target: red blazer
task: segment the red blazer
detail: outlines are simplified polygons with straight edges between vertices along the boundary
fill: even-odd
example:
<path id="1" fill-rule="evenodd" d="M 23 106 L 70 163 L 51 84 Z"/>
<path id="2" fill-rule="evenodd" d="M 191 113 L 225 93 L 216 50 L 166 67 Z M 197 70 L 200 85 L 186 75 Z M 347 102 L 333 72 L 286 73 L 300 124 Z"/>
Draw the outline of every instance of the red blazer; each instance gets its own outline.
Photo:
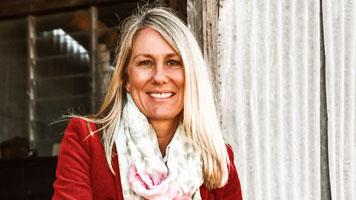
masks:
<path id="1" fill-rule="evenodd" d="M 54 193 L 53 200 L 73 199 L 89 200 L 93 199 L 98 200 L 123 200 L 117 156 L 113 156 L 113 168 L 116 174 L 112 174 L 108 167 L 105 156 L 103 147 L 97 133 L 89 137 L 89 126 L 87 122 L 78 118 L 73 118 L 69 123 L 63 138 L 60 149 L 56 174 L 57 179 L 54 183 Z M 238 176 L 233 160 L 233 151 L 229 145 L 227 148 L 231 164 L 230 167 L 228 183 L 223 187 L 209 191 L 203 184 L 200 188 L 201 196 L 203 200 L 212 200 L 216 199 L 233 200 L 242 200 L 241 188 Z M 96 124 L 90 124 L 91 130 L 96 131 Z"/>

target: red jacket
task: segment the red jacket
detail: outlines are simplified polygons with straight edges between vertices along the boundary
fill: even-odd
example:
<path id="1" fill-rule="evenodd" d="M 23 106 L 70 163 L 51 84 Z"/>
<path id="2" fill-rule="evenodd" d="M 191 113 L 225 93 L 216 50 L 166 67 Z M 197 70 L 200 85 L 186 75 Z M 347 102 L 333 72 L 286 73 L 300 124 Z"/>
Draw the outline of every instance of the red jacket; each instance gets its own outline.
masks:
<path id="1" fill-rule="evenodd" d="M 89 200 L 93 199 L 98 200 L 123 200 L 117 156 L 113 156 L 113 168 L 116 174 L 114 176 L 109 169 L 107 164 L 102 144 L 99 139 L 98 134 L 94 134 L 93 136 L 89 136 L 88 122 L 78 118 L 73 118 L 69 123 L 62 142 L 59 154 L 56 175 L 57 179 L 54 183 L 54 193 L 53 200 L 73 199 Z M 208 190 L 203 184 L 200 188 L 201 196 L 203 200 L 222 199 L 227 200 L 242 200 L 241 188 L 237 172 L 233 160 L 233 153 L 231 147 L 227 146 L 228 152 L 231 163 L 228 182 L 225 186 L 214 190 Z M 96 124 L 90 124 L 91 130 L 96 131 Z"/>

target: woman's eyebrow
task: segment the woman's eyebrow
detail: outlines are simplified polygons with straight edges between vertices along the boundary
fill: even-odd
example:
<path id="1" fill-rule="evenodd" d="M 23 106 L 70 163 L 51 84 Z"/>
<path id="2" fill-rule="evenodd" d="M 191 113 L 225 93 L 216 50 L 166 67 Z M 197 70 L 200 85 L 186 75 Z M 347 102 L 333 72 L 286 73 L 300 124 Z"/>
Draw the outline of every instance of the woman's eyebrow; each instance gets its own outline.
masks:
<path id="1" fill-rule="evenodd" d="M 173 57 L 180 57 L 178 54 L 174 53 L 169 53 L 171 54 L 168 54 L 165 56 L 170 58 Z"/>
<path id="2" fill-rule="evenodd" d="M 150 54 L 138 54 L 134 56 L 133 59 L 134 60 L 138 57 L 142 56 L 143 57 L 151 58 L 155 57 Z M 166 54 L 165 57 L 171 58 L 172 57 L 180 57 L 178 54 L 174 53 L 168 53 L 170 54 Z"/>
<path id="3" fill-rule="evenodd" d="M 138 57 L 142 56 L 143 57 L 153 58 L 153 56 L 149 54 L 138 54 L 134 56 L 133 59 L 134 60 Z"/>

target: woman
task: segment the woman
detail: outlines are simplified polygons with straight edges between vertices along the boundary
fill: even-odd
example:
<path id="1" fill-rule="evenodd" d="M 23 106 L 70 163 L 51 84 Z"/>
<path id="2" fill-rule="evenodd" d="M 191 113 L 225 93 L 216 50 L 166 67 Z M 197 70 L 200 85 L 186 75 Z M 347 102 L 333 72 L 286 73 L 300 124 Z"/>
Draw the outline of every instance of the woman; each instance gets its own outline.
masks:
<path id="1" fill-rule="evenodd" d="M 122 31 L 115 72 L 101 109 L 95 116 L 74 118 L 70 122 L 63 138 L 59 155 L 53 199 L 160 199 L 164 200 L 179 199 L 242 199 L 240 184 L 233 160 L 233 153 L 231 147 L 224 144 L 217 118 L 206 66 L 196 40 L 184 23 L 166 8 L 144 8 L 125 21 Z"/>

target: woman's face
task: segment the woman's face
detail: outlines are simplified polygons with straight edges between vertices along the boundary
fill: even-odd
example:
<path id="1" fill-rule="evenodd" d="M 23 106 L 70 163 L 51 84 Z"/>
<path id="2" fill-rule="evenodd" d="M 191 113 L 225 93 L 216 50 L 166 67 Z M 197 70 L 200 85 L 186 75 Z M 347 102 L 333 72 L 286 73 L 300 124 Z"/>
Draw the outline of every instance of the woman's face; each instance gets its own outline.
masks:
<path id="1" fill-rule="evenodd" d="M 131 93 L 132 98 L 139 109 L 149 120 L 178 120 L 179 113 L 183 110 L 184 100 L 184 84 L 185 80 L 183 63 L 181 58 L 158 32 L 150 28 L 146 28 L 138 32 L 134 41 L 127 71 L 128 71 L 128 79 L 126 83 L 126 90 Z"/>

